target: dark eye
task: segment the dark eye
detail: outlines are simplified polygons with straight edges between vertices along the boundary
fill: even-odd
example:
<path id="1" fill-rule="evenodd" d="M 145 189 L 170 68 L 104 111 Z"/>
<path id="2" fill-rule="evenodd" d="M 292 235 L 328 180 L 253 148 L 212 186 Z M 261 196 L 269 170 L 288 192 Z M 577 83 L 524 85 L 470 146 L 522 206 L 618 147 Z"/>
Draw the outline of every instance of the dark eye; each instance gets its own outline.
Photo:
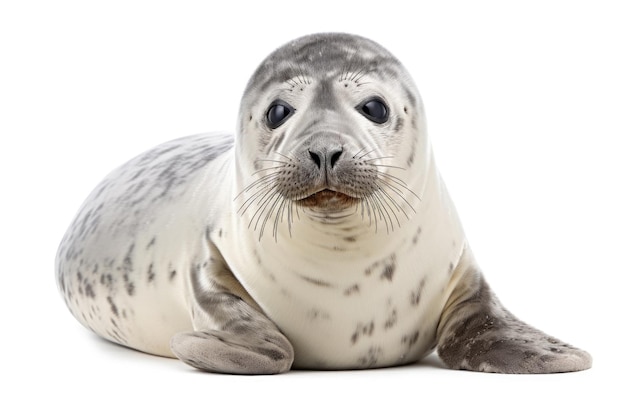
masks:
<path id="1" fill-rule="evenodd" d="M 278 127 L 284 123 L 295 110 L 288 104 L 282 101 L 278 100 L 272 103 L 269 108 L 266 115 L 267 123 L 270 128 L 274 129 Z"/>
<path id="2" fill-rule="evenodd" d="M 381 99 L 377 98 L 369 98 L 357 108 L 362 114 L 370 120 L 376 123 L 381 124 L 387 121 L 389 114 L 388 109 L 385 103 Z"/>

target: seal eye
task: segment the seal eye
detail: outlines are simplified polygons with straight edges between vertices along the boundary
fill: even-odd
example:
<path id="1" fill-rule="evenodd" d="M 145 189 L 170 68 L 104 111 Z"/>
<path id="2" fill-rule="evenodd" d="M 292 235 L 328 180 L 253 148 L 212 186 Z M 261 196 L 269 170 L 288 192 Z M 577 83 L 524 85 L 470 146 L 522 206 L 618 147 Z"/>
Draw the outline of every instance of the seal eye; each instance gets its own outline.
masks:
<path id="1" fill-rule="evenodd" d="M 267 112 L 266 116 L 267 124 L 271 129 L 275 129 L 281 125 L 292 115 L 295 110 L 288 104 L 279 100 L 275 100 L 270 106 Z"/>
<path id="2" fill-rule="evenodd" d="M 387 121 L 389 116 L 388 108 L 384 102 L 379 98 L 372 98 L 365 101 L 365 102 L 358 106 L 358 110 L 367 118 L 372 121 L 376 123 L 381 124 Z"/>

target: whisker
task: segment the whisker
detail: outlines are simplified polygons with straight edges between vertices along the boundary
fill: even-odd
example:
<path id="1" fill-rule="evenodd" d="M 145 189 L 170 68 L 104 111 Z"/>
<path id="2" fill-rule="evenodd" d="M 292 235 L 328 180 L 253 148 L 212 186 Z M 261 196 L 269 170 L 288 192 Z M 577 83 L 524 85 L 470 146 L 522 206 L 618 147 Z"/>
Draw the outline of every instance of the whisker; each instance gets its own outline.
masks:
<path id="1" fill-rule="evenodd" d="M 248 201 L 252 200 L 256 196 L 263 193 L 264 191 L 273 186 L 273 181 L 267 180 L 268 181 L 260 182 L 254 185 L 254 186 L 259 188 L 255 191 L 245 200 L 244 201 L 240 207 L 240 209 L 247 204 Z M 244 192 L 246 191 L 250 191 L 248 190 L 244 190 Z M 241 195 L 243 192 L 239 194 Z"/>
<path id="2" fill-rule="evenodd" d="M 289 236 L 292 237 L 292 232 L 293 212 L 293 207 L 294 203 L 291 199 L 288 207 L 287 218 Z"/>
<path id="3" fill-rule="evenodd" d="M 384 189 L 380 188 L 379 191 L 380 192 L 385 196 L 385 200 L 387 203 L 395 219 L 399 229 L 400 227 L 401 229 L 401 224 L 399 219 L 396 213 L 402 212 L 407 218 L 406 213 L 402 208 Z M 392 209 L 395 207 L 395 211 Z"/>
<path id="4" fill-rule="evenodd" d="M 268 188 L 271 193 L 273 193 L 277 187 L 271 184 L 267 184 L 269 185 L 263 189 L 257 191 L 244 202 L 238 211 L 238 212 L 242 217 L 246 213 L 248 209 L 252 206 L 254 202 L 259 200 L 263 201 L 263 197 L 267 195 L 266 191 Z"/>
<path id="5" fill-rule="evenodd" d="M 261 223 L 261 227 L 259 235 L 259 240 L 262 238 L 266 224 L 268 219 L 271 215 L 274 209 L 276 202 L 281 198 L 280 193 L 274 192 L 267 198 L 263 204 L 263 212 L 267 213 L 264 218 L 263 222 Z M 260 214 L 255 224 L 254 230 L 256 231 L 262 216 Z M 269 211 L 266 211 L 266 209 L 269 205 Z"/>
<path id="6" fill-rule="evenodd" d="M 354 81 L 356 77 L 360 72 L 361 70 L 357 71 L 359 72 L 352 72 L 352 73 L 349 79 L 350 81 Z"/>
<path id="7" fill-rule="evenodd" d="M 245 193 L 257 187 L 263 187 L 273 182 L 274 179 L 280 176 L 280 173 L 272 173 L 262 177 L 255 181 L 251 184 L 246 187 L 238 194 L 237 194 L 233 200 L 235 200 Z"/>
<path id="8" fill-rule="evenodd" d="M 260 169 L 252 173 L 254 174 L 251 175 L 256 175 L 262 172 L 270 170 L 282 169 L 288 165 L 289 164 L 285 163 L 283 165 L 271 167 Z"/>
<path id="9" fill-rule="evenodd" d="M 305 79 L 306 84 L 310 85 L 312 82 L 305 73 L 302 69 L 302 65 L 301 67 L 301 71 L 303 75 L 303 76 Z"/>
<path id="10" fill-rule="evenodd" d="M 369 221 L 369 227 L 371 227 L 372 223 L 372 211 L 373 209 L 369 200 L 369 197 L 367 197 L 362 199 L 362 200 L 367 206 L 367 210 Z M 375 234 L 377 231 L 377 223 L 375 226 Z M 376 222 L 376 218 L 374 213 L 375 224 Z"/>
<path id="11" fill-rule="evenodd" d="M 356 73 L 354 73 L 350 80 L 358 84 L 359 80 L 365 75 L 364 68 L 360 68 Z"/>
<path id="12" fill-rule="evenodd" d="M 274 151 L 274 153 L 275 153 L 291 162 L 292 160 L 291 158 L 277 151 Z M 285 163 L 284 161 L 280 161 L 281 163 Z"/>
<path id="13" fill-rule="evenodd" d="M 377 174 L 387 180 L 391 181 L 403 189 L 407 191 L 412 194 L 419 200 L 421 201 L 421 198 L 410 188 L 408 186 L 404 181 L 397 177 L 391 174 L 379 171 Z"/>
<path id="14" fill-rule="evenodd" d="M 280 198 L 280 203 L 276 212 L 276 215 L 274 219 L 273 232 L 273 236 L 275 240 L 276 242 L 277 240 L 279 219 L 282 224 L 283 218 L 282 214 L 284 213 L 285 198 Z M 276 204 L 275 202 L 274 205 Z"/>
<path id="15" fill-rule="evenodd" d="M 400 197 L 413 212 L 414 213 L 418 213 L 415 209 L 399 190 L 395 189 L 394 187 L 387 183 L 382 184 L 391 190 Z M 390 198 L 395 202 L 405 215 L 408 219 L 409 217 L 402 207 L 395 201 L 395 199 L 385 191 L 385 194 L 389 195 L 389 199 Z"/>
<path id="16" fill-rule="evenodd" d="M 276 187 L 273 187 L 270 193 L 259 193 L 260 198 L 260 202 L 256 210 L 252 216 L 250 222 L 248 226 L 250 228 L 256 217 L 257 219 L 254 228 L 255 232 L 257 230 L 258 224 L 261 218 L 263 213 L 272 199 L 279 193 L 276 191 Z"/>
<path id="17" fill-rule="evenodd" d="M 378 191 L 373 194 L 379 202 L 386 216 L 384 219 L 387 226 L 387 220 L 389 220 L 389 224 L 387 227 L 387 233 L 389 233 L 389 226 L 391 227 L 391 231 L 394 231 L 394 226 L 392 218 L 392 213 L 396 218 L 397 221 L 397 216 L 395 216 L 395 213 L 387 201 L 383 198 L 385 196 L 381 196 L 379 192 Z M 390 212 L 389 210 L 391 210 L 391 214 Z"/>
<path id="18" fill-rule="evenodd" d="M 296 216 L 298 220 L 300 220 L 299 205 L 300 204 L 295 204 L 296 210 Z"/>
<path id="19" fill-rule="evenodd" d="M 294 67 L 293 63 L 288 63 L 288 64 L 292 72 L 296 74 L 295 76 L 296 80 L 291 79 L 286 82 L 290 83 L 294 83 L 294 87 L 302 83 L 300 76 L 299 70 L 298 70 Z"/>
<path id="20" fill-rule="evenodd" d="M 344 76 L 347 72 L 346 69 L 347 65 L 343 65 L 341 71 L 340 76 L 338 80 L 340 82 L 344 80 Z"/>
<path id="21" fill-rule="evenodd" d="M 357 159 L 357 156 L 360 160 L 361 157 L 358 157 L 358 155 L 362 152 L 364 152 L 366 148 L 364 147 L 362 148 L 361 148 L 358 152 L 354 154 L 352 158 L 355 159 Z"/>
<path id="22" fill-rule="evenodd" d="M 372 193 L 368 198 L 370 202 L 375 210 L 374 214 L 375 224 L 375 230 L 377 233 L 378 227 L 378 220 L 383 220 L 385 223 L 388 234 L 389 232 L 389 226 L 387 220 L 384 216 L 383 209 L 381 206 L 380 202 L 375 193 Z"/>
<path id="23" fill-rule="evenodd" d="M 367 163 L 371 163 L 369 162 L 374 161 L 382 159 L 391 159 L 396 158 L 393 156 L 382 156 L 384 157 L 379 157 L 371 158 L 365 161 Z"/>
<path id="24" fill-rule="evenodd" d="M 384 221 L 386 229 L 386 232 L 389 233 L 389 224 L 388 220 L 389 218 L 389 214 L 384 206 L 381 201 L 379 196 L 375 193 L 372 194 L 374 201 L 375 199 L 380 215 L 380 219 Z"/>
<path id="25" fill-rule="evenodd" d="M 406 182 L 401 179 L 398 177 L 392 174 L 387 173 L 382 171 L 377 171 L 377 173 L 378 175 L 389 179 L 392 180 L 392 181 L 404 186 L 407 186 Z"/>
<path id="26" fill-rule="evenodd" d="M 375 164 L 371 164 L 372 166 L 377 167 L 389 168 L 396 169 L 405 170 L 407 169 L 402 167 L 391 165 Z"/>
<path id="27" fill-rule="evenodd" d="M 272 229 L 272 235 L 276 241 L 278 237 L 278 220 L 280 216 L 280 206 L 284 203 L 285 199 L 277 192 L 277 197 L 272 204 L 269 211 L 266 216 L 261 229 L 261 235 L 263 234 L 263 230 L 265 230 L 265 225 L 274 211 L 278 203 L 278 208 L 276 211 L 276 216 L 274 219 L 274 226 Z"/>
<path id="28" fill-rule="evenodd" d="M 352 73 L 352 70 L 354 63 L 351 61 L 350 60 L 346 66 L 345 74 L 343 78 L 343 81 L 348 80 L 349 75 Z"/>
<path id="29" fill-rule="evenodd" d="M 415 209 L 411 203 L 405 198 L 405 194 L 402 191 L 402 189 L 398 188 L 394 185 L 391 184 L 387 182 L 382 182 L 383 185 L 393 191 L 396 194 L 408 205 L 414 213 L 417 213 Z M 422 200 L 411 190 L 407 187 L 403 186 L 403 190 L 404 189 L 410 192 L 420 201 Z"/>
<path id="30" fill-rule="evenodd" d="M 256 162 L 268 162 L 281 164 L 285 165 L 288 163 L 285 161 L 269 159 L 257 159 Z M 290 162 L 292 160 L 280 154 L 278 155 L 280 156 L 289 159 Z M 277 151 L 276 153 L 278 153 Z"/>
<path id="31" fill-rule="evenodd" d="M 386 199 L 392 203 L 395 207 L 398 212 L 402 212 L 405 216 L 408 220 L 409 219 L 408 215 L 401 205 L 390 195 L 381 187 L 379 185 L 379 192 L 380 192 L 385 195 Z M 411 207 L 409 203 L 409 207 L 415 212 L 415 211 L 412 206 Z M 398 222 L 398 227 L 401 227 L 399 220 Z M 402 197 L 406 203 L 406 200 L 400 195 L 401 199 Z M 395 220 L 398 220 L 397 216 Z"/>
<path id="32" fill-rule="evenodd" d="M 359 157 L 359 159 L 362 159 L 376 150 L 373 149 L 371 150 Z"/>
<path id="33" fill-rule="evenodd" d="M 402 194 L 401 190 L 405 190 L 412 194 L 415 197 L 420 201 L 421 201 L 421 199 L 419 195 L 418 195 L 401 180 L 396 177 L 387 174 L 383 176 L 384 178 L 392 181 L 396 185 L 401 188 L 395 188 L 397 187 L 387 182 L 384 183 L 389 187 L 395 190 L 400 194 L 402 195 Z"/>

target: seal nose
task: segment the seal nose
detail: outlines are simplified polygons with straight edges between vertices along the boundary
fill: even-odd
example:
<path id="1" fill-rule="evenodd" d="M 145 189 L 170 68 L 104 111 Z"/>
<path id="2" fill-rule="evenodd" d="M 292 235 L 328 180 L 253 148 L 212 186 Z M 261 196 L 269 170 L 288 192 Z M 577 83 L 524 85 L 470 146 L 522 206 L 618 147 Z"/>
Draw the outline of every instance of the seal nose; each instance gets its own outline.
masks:
<path id="1" fill-rule="evenodd" d="M 343 148 L 335 148 L 331 149 L 309 149 L 309 155 L 316 165 L 320 170 L 332 170 L 335 166 L 340 157 L 343 152 Z"/>

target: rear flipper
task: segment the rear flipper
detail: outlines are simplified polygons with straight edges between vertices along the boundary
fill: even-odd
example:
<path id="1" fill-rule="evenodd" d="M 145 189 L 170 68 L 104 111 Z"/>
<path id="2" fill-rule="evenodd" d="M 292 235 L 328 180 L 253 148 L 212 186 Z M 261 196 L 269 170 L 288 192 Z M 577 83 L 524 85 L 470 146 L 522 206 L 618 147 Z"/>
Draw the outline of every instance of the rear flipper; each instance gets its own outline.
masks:
<path id="1" fill-rule="evenodd" d="M 438 355 L 449 368 L 500 373 L 514 373 L 519 374 L 571 372 L 591 368 L 592 360 L 588 353 L 560 341 L 520 321 L 504 308 L 490 290 L 480 272 L 470 267 L 462 276 L 443 312 L 438 331 Z"/>

